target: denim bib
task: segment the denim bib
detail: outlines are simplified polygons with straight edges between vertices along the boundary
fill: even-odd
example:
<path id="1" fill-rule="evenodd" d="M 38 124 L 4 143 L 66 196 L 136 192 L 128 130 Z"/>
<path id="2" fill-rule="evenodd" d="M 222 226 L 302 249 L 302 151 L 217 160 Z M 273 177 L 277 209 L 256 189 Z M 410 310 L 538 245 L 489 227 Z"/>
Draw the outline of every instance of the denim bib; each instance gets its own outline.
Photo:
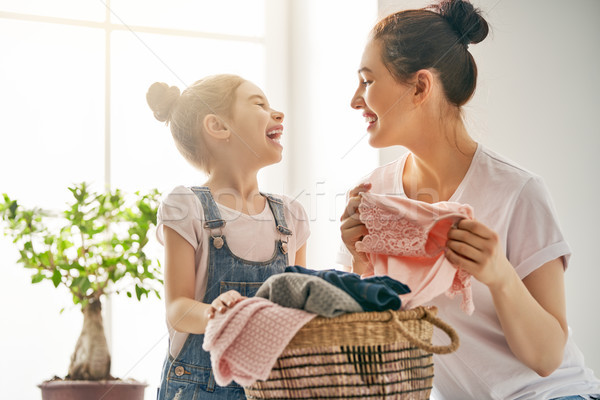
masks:
<path id="1" fill-rule="evenodd" d="M 270 260 L 260 262 L 245 260 L 232 253 L 222 232 L 226 222 L 222 218 L 208 187 L 192 187 L 191 189 L 199 199 L 204 210 L 205 220 L 204 227 L 210 235 L 209 244 L 207 283 L 206 292 L 202 302 L 210 304 L 221 294 L 230 290 L 236 290 L 243 296 L 252 297 L 265 280 L 272 275 L 283 272 L 288 265 L 287 248 L 287 239 L 293 232 L 287 228 L 284 213 L 284 206 L 281 200 L 270 195 L 261 193 L 266 199 L 273 214 L 279 238 L 275 242 L 274 252 Z M 202 349 L 204 334 L 189 334 L 180 352 L 175 359 L 168 353 L 164 363 L 158 396 L 158 400 L 235 399 L 246 399 L 243 388 L 233 381 L 229 386 L 221 387 L 215 383 L 210 360 L 210 354 Z M 260 240 L 260 238 L 249 238 L 249 240 Z"/>

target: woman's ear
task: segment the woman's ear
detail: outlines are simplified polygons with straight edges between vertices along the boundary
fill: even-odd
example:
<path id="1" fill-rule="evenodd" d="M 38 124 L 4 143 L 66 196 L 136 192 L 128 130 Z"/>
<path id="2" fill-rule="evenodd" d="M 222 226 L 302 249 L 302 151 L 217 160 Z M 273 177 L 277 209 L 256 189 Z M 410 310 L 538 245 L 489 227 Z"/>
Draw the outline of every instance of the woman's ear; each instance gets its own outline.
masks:
<path id="1" fill-rule="evenodd" d="M 225 122 L 218 116 L 214 114 L 209 114 L 204 117 L 203 124 L 204 129 L 207 134 L 215 139 L 220 140 L 225 140 L 230 138 L 231 132 L 229 128 Z"/>
<path id="2" fill-rule="evenodd" d="M 428 69 L 424 69 L 416 72 L 415 77 L 416 79 L 414 95 L 414 99 L 415 105 L 419 105 L 425 102 L 430 96 L 432 92 L 434 83 L 434 78 L 432 73 Z"/>

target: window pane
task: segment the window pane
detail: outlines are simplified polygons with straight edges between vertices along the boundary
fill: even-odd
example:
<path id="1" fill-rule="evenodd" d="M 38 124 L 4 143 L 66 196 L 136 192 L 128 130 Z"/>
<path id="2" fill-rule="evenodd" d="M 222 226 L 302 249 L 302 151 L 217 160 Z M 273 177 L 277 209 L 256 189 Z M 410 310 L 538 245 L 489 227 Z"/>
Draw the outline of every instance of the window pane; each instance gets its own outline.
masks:
<path id="1" fill-rule="evenodd" d="M 13 0 L 0 0 L 0 11 L 56 17 L 64 18 L 81 19 L 96 21 L 104 21 L 106 10 L 103 2 L 99 1 L 63 0 L 21 0 L 17 1 Z"/>
<path id="2" fill-rule="evenodd" d="M 66 187 L 77 181 L 86 181 L 103 186 L 104 138 L 104 38 L 102 30 L 48 24 L 6 20 L 0 26 L 0 51 L 3 60 L 0 64 L 0 86 L 2 90 L 0 105 L 3 114 L 2 143 L 0 147 L 0 190 L 47 207 L 59 208 L 70 195 Z"/>
<path id="3" fill-rule="evenodd" d="M 166 28 L 180 29 L 233 35 L 256 36 L 260 37 L 264 35 L 265 27 L 265 7 L 264 0 L 175 0 L 167 2 L 158 0 L 112 0 L 111 5 L 111 22 L 132 25 L 154 26 Z"/>
<path id="4" fill-rule="evenodd" d="M 184 184 L 190 185 L 203 183 L 204 175 L 189 165 L 177 151 L 168 128 L 154 118 L 146 102 L 145 95 L 150 85 L 158 80 L 176 86 L 182 90 L 188 85 L 207 75 L 219 73 L 235 73 L 264 88 L 264 45 L 257 44 L 146 34 L 133 35 L 129 32 L 115 32 L 112 37 L 112 139 L 112 178 L 113 186 L 135 190 L 142 188 L 157 187 L 163 191 L 171 190 L 175 185 Z"/>

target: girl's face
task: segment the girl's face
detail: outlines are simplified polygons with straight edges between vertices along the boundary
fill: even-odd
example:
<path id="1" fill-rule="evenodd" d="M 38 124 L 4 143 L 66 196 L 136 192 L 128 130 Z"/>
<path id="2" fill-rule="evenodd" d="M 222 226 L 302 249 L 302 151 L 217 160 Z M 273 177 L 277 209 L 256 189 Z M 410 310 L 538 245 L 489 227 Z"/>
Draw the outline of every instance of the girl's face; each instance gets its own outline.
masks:
<path id="1" fill-rule="evenodd" d="M 244 157 L 248 157 L 248 152 L 259 160 L 262 165 L 268 165 L 279 162 L 282 157 L 283 146 L 279 143 L 283 132 L 283 124 L 284 114 L 271 108 L 266 97 L 260 88 L 250 82 L 246 81 L 238 87 L 230 125 L 232 132 L 231 140 L 236 142 Z"/>
<path id="2" fill-rule="evenodd" d="M 377 41 L 371 40 L 365 47 L 358 72 L 359 84 L 351 101 L 351 107 L 362 110 L 368 126 L 367 130 L 370 135 L 369 142 L 371 146 L 378 148 L 399 144 L 404 144 L 404 138 L 398 136 L 410 129 L 408 122 L 412 103 L 413 85 L 402 84 L 397 81 L 383 63 L 381 53 L 381 44 Z"/>

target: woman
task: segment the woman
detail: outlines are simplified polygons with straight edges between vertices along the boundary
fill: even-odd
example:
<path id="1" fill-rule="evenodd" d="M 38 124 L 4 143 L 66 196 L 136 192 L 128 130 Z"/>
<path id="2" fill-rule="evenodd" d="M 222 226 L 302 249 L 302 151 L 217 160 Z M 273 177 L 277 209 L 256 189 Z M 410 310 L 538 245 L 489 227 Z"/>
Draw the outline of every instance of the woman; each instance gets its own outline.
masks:
<path id="1" fill-rule="evenodd" d="M 359 68 L 359 86 L 351 102 L 352 107 L 362 112 L 368 124 L 369 142 L 373 147 L 404 146 L 410 151 L 403 158 L 375 170 L 350 192 L 347 207 L 342 217 L 341 236 L 349 252 L 347 259 L 353 271 L 362 274 L 369 269 L 367 257 L 356 250 L 355 245 L 368 232 L 356 215 L 361 191 L 398 195 L 430 203 L 449 201 L 468 204 L 474 208 L 475 219 L 462 221 L 449 232 L 446 253 L 448 260 L 472 275 L 475 312 L 471 317 L 462 313 L 456 301 L 439 296 L 433 302 L 439 309 L 439 315 L 456 329 L 461 338 L 461 346 L 457 353 L 435 357 L 434 398 L 441 399 L 524 399 L 591 398 L 600 391 L 600 382 L 583 363 L 583 356 L 568 335 L 563 274 L 571 252 L 560 231 L 550 197 L 541 179 L 476 142 L 469 135 L 461 118 L 461 108 L 472 96 L 476 87 L 477 68 L 467 46 L 482 41 L 488 34 L 488 24 L 467 1 L 444 1 L 428 10 L 409 10 L 393 14 L 379 22 L 373 29 Z"/>

